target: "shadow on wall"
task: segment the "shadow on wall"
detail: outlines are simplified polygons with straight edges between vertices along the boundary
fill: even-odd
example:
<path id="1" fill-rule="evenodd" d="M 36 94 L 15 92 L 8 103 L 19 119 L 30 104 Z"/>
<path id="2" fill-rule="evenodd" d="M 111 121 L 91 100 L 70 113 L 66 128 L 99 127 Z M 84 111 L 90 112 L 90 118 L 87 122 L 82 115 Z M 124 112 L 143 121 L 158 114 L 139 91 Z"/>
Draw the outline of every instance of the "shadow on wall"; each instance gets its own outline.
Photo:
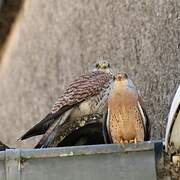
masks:
<path id="1" fill-rule="evenodd" d="M 11 29 L 23 5 L 24 1 L 25 0 L 0 0 L 0 60 L 3 52 L 4 47 L 3 49 L 5 43 L 8 38 L 9 35 L 11 31 Z"/>

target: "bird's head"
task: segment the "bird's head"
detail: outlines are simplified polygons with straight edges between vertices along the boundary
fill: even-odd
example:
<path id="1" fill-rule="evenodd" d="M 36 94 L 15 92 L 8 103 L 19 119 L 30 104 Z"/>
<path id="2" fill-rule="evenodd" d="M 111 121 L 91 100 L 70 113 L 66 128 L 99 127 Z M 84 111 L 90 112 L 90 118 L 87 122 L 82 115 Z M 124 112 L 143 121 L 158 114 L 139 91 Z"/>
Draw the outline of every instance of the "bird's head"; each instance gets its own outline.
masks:
<path id="1" fill-rule="evenodd" d="M 128 79 L 128 75 L 125 73 L 118 73 L 115 77 L 116 80 L 120 82 L 127 81 Z"/>
<path id="2" fill-rule="evenodd" d="M 119 85 L 128 86 L 130 88 L 135 88 L 135 87 L 132 81 L 128 76 L 127 73 L 119 73 L 115 75 L 115 80 Z"/>
<path id="3" fill-rule="evenodd" d="M 94 67 L 93 71 L 101 71 L 112 74 L 112 71 L 110 63 L 107 61 L 99 61 L 94 64 Z"/>

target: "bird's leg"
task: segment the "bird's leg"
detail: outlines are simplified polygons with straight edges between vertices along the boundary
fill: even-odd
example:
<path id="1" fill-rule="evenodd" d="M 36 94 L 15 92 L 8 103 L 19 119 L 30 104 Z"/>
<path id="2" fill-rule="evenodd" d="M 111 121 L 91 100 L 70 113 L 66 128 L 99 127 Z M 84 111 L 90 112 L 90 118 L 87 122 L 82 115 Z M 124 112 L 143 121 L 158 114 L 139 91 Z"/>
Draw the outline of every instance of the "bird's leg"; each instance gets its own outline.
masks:
<path id="1" fill-rule="evenodd" d="M 124 143 L 127 144 L 128 144 L 128 140 L 124 140 Z"/>
<path id="2" fill-rule="evenodd" d="M 120 143 L 123 144 L 124 144 L 124 142 L 122 138 L 120 138 Z"/>
<path id="3" fill-rule="evenodd" d="M 132 140 L 130 140 L 129 143 L 134 143 L 134 139 Z"/>
<path id="4" fill-rule="evenodd" d="M 129 143 L 133 143 L 137 144 L 137 138 L 135 138 L 131 140 L 130 139 Z"/>

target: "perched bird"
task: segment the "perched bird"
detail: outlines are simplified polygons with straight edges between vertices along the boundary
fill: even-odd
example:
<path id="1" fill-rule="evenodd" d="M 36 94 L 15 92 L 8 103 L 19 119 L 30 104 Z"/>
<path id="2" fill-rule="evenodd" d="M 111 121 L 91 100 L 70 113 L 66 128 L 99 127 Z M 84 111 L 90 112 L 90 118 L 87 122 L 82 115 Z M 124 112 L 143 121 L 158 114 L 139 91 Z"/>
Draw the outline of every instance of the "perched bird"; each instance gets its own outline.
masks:
<path id="1" fill-rule="evenodd" d="M 106 142 L 110 141 L 112 143 L 135 143 L 139 141 L 149 140 L 149 124 L 147 116 L 144 109 L 143 108 L 141 99 L 133 83 L 128 77 L 129 76 L 125 73 L 118 73 L 115 77 L 114 83 L 113 83 L 111 92 L 109 96 L 108 103 L 108 107 L 105 118 L 106 119 L 104 123 L 104 134 Z"/>
<path id="2" fill-rule="evenodd" d="M 34 126 L 28 131 L 20 138 L 22 140 L 30 137 L 39 135 L 44 134 L 40 141 L 36 146 L 36 148 L 42 148 L 52 146 L 53 142 L 62 130 L 62 126 L 66 123 L 70 122 L 83 116 L 84 116 L 96 113 L 103 114 L 104 109 L 108 98 L 110 85 L 113 80 L 113 76 L 111 71 L 112 71 L 109 63 L 105 61 L 102 61 L 95 64 L 95 69 L 87 74 L 82 75 L 71 84 L 69 86 L 64 93 L 58 100 L 53 107 L 50 113 L 42 120 Z"/>

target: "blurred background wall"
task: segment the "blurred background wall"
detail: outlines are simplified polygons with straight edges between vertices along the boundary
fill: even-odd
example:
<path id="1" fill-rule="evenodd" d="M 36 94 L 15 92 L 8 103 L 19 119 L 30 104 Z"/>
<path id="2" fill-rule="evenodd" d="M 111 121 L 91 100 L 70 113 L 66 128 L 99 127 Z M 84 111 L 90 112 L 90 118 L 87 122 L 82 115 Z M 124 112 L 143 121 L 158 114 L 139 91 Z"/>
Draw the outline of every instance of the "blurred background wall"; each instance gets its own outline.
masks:
<path id="1" fill-rule="evenodd" d="M 143 0 L 123 0 L 119 1 L 113 0 L 45 0 L 47 1 L 28 0 L 24 5 L 19 12 L 19 17 L 12 29 L 6 47 L 4 48 L 0 66 L 0 137 L 2 141 L 9 145 L 19 147 L 31 147 L 37 139 L 32 139 L 21 143 L 16 141 L 23 133 L 33 125 L 42 119 L 48 112 L 57 98 L 74 78 L 82 73 L 87 72 L 88 68 L 96 61 L 98 57 L 110 58 L 115 71 L 126 71 L 133 80 L 142 94 L 147 112 L 150 118 L 152 129 L 152 139 L 159 139 L 164 137 L 166 122 L 171 100 L 175 89 L 179 83 L 180 75 L 180 62 L 179 58 L 180 38 L 180 0 L 166 0 L 162 1 L 156 0 L 149 1 Z"/>

